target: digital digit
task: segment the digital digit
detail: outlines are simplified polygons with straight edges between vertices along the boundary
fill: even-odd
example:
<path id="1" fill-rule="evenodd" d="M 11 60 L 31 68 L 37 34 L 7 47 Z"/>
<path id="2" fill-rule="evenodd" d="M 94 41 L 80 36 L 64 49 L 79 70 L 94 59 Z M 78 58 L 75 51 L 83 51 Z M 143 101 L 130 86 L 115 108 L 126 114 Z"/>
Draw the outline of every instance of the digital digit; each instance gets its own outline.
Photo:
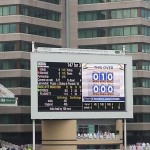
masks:
<path id="1" fill-rule="evenodd" d="M 105 85 L 101 85 L 100 87 L 100 91 L 101 93 L 105 93 L 106 91 L 106 86 Z"/>
<path id="2" fill-rule="evenodd" d="M 93 93 L 99 93 L 99 86 L 95 85 L 93 87 Z"/>
<path id="3" fill-rule="evenodd" d="M 107 92 L 110 93 L 114 93 L 114 86 L 112 85 L 108 85 L 107 88 Z"/>
<path id="4" fill-rule="evenodd" d="M 99 73 L 92 73 L 92 77 L 94 81 L 99 81 Z"/>
<path id="5" fill-rule="evenodd" d="M 106 81 L 106 73 L 104 72 L 100 72 L 100 78 L 99 76 L 100 80 L 101 81 Z"/>
<path id="6" fill-rule="evenodd" d="M 107 79 L 108 81 L 112 81 L 113 79 L 113 73 L 108 72 L 107 75 Z"/>

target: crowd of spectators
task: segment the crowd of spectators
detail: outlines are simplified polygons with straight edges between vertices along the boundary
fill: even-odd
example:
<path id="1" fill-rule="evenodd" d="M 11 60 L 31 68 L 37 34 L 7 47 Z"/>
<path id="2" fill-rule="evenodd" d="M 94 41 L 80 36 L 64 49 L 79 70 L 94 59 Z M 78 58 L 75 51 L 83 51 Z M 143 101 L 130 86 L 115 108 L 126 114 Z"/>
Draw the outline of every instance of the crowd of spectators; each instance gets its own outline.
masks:
<path id="1" fill-rule="evenodd" d="M 102 132 L 98 131 L 97 133 L 78 133 L 77 136 L 78 139 L 118 139 L 119 138 L 119 134 L 117 134 L 109 132 Z"/>
<path id="2" fill-rule="evenodd" d="M 148 143 L 142 142 L 144 143 L 138 143 L 131 145 L 128 146 L 128 150 L 150 150 L 150 144 Z"/>
<path id="3" fill-rule="evenodd" d="M 0 150 L 32 150 L 31 147 L 32 146 L 26 145 L 19 145 L 21 146 L 13 144 L 2 140 L 0 140 Z"/>

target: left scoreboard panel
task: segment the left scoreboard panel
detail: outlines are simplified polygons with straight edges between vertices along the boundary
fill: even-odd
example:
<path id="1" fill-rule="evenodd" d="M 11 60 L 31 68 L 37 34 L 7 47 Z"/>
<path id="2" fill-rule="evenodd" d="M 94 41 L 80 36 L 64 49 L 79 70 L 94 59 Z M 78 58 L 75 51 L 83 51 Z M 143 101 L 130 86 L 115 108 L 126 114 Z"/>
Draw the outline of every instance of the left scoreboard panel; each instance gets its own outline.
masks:
<path id="1" fill-rule="evenodd" d="M 37 71 L 38 79 L 38 111 L 77 111 L 82 110 L 82 85 L 81 76 L 82 72 L 81 67 L 81 63 L 68 63 L 48 62 L 37 62 L 38 72 Z"/>

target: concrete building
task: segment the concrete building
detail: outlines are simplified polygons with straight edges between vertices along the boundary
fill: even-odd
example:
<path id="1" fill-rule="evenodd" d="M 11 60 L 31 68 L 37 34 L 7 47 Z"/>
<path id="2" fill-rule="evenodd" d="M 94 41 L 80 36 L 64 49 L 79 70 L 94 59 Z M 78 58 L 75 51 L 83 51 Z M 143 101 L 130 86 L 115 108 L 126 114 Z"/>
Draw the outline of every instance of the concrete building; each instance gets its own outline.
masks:
<path id="1" fill-rule="evenodd" d="M 13 143 L 19 144 L 32 143 L 32 122 L 30 118 L 30 53 L 32 49 L 32 45 L 31 41 L 35 41 L 37 47 L 41 46 L 48 47 L 88 48 L 89 49 L 122 49 L 122 45 L 125 45 L 127 50 L 127 55 L 133 55 L 133 67 L 134 103 L 134 119 L 127 120 L 127 135 L 128 144 L 143 141 L 150 142 L 150 71 L 150 21 L 150 0 L 10 0 L 3 1 L 0 1 L 0 83 L 6 87 L 18 97 L 18 107 L 1 107 L 0 116 L 0 138 Z M 78 131 L 82 132 L 95 131 L 99 128 L 101 128 L 99 121 L 95 120 L 92 122 L 88 120 L 77 121 L 78 127 Z M 41 132 L 40 120 L 37 120 L 36 129 L 36 141 L 38 144 L 41 140 Z M 112 120 L 107 122 L 105 119 L 102 124 L 104 129 L 105 127 L 111 124 L 113 129 L 117 121 Z M 90 148 L 89 146 L 85 147 L 86 148 Z"/>

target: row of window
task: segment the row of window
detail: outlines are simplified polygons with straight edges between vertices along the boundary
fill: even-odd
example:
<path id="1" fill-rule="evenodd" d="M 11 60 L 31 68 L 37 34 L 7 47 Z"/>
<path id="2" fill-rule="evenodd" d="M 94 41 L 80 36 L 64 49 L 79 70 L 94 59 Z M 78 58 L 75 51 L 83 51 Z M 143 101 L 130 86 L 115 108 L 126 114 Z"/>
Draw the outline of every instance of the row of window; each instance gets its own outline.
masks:
<path id="1" fill-rule="evenodd" d="M 134 61 L 133 64 L 133 69 L 136 70 L 146 70 L 150 71 L 150 62 L 148 61 Z"/>
<path id="2" fill-rule="evenodd" d="M 150 27 L 144 26 L 142 26 L 142 35 L 149 36 L 150 36 Z"/>
<path id="3" fill-rule="evenodd" d="M 47 19 L 47 20 L 60 21 L 60 18 L 61 14 L 62 13 L 53 11 L 40 8 L 33 7 L 24 5 L 19 5 L 19 13 L 20 15 L 24 15 L 38 18 Z M 0 6 L 0 16 L 15 15 L 17 14 L 17 6 L 12 5 L 10 6 Z"/>
<path id="4" fill-rule="evenodd" d="M 12 60 L 8 59 L 10 60 L 0 60 L 0 70 L 15 69 L 25 69 L 29 70 L 30 68 L 30 64 L 29 60 L 21 59 Z"/>
<path id="5" fill-rule="evenodd" d="M 60 29 L 53 28 L 40 26 L 28 24 L 20 24 L 20 32 L 23 33 L 37 35 L 48 37 L 56 38 L 60 38 Z"/>
<path id="6" fill-rule="evenodd" d="M 93 11 L 91 12 L 82 12 L 78 13 L 78 21 L 85 21 L 100 20 L 104 20 L 106 17 L 106 11 Z"/>
<path id="7" fill-rule="evenodd" d="M 49 3 L 58 4 L 59 5 L 60 4 L 60 0 L 38 0 L 41 1 Z"/>
<path id="8" fill-rule="evenodd" d="M 18 32 L 29 34 L 44 36 L 49 37 L 56 38 L 60 38 L 60 29 L 46 27 L 34 25 L 28 24 L 19 24 L 20 28 L 20 31 Z M 0 24 L 0 34 L 15 33 L 17 32 L 17 24 Z"/>
<path id="9" fill-rule="evenodd" d="M 134 35 L 138 35 L 138 27 L 136 26 L 130 26 L 126 27 L 118 27 L 110 28 L 110 32 L 109 30 L 110 33 L 110 36 L 125 36 Z"/>
<path id="10" fill-rule="evenodd" d="M 80 5 L 81 4 L 86 4 L 99 3 L 103 3 L 107 1 L 105 0 L 78 0 L 78 4 Z"/>
<path id="11" fill-rule="evenodd" d="M 89 29 L 91 28 L 85 29 L 79 29 L 78 33 L 78 37 L 81 38 L 90 38 L 101 37 L 116 36 L 125 36 L 136 35 L 140 35 L 138 31 L 139 28 L 139 30 L 141 29 L 141 35 L 150 36 L 150 27 L 144 26 L 143 25 L 140 29 L 140 27 L 136 26 L 123 26 L 125 27 L 121 27 L 105 28 L 93 28 Z"/>
<path id="12" fill-rule="evenodd" d="M 16 15 L 16 6 L 12 6 L 14 5 L 10 6 L 0 6 L 0 16 L 14 15 Z"/>
<path id="13" fill-rule="evenodd" d="M 30 114 L 5 114 L 1 115 L 0 113 L 0 124 L 31 124 L 32 122 Z M 36 120 L 36 124 L 40 124 L 42 122 L 40 120 Z"/>
<path id="14" fill-rule="evenodd" d="M 78 0 L 78 3 L 79 5 L 84 4 L 88 4 L 99 3 L 112 2 L 118 2 L 127 1 L 131 1 L 129 0 Z M 150 1 L 150 0 L 143 0 L 146 1 Z"/>
<path id="15" fill-rule="evenodd" d="M 4 115 L 0 115 L 0 124 L 31 124 L 32 123 L 31 118 L 29 114 L 20 114 L 22 115 L 14 114 L 15 115 L 7 114 L 2 114 Z"/>
<path id="16" fill-rule="evenodd" d="M 148 78 L 133 78 L 133 87 L 139 87 L 150 88 L 150 79 Z"/>
<path id="17" fill-rule="evenodd" d="M 136 9 L 124 9 L 120 10 L 114 10 L 110 11 L 110 19 L 117 19 L 130 18 L 134 18 L 138 17 L 138 10 Z"/>
<path id="18" fill-rule="evenodd" d="M 9 88 L 13 87 L 11 88 L 16 87 L 21 87 L 30 88 L 30 78 L 24 77 L 14 77 L 12 78 L 0 78 L 0 83 L 6 87 Z"/>
<path id="19" fill-rule="evenodd" d="M 79 12 L 78 15 L 78 21 L 88 21 L 97 20 L 112 19 L 117 19 L 132 18 L 137 18 L 138 16 L 138 10 L 136 9 L 122 9 L 120 10 L 114 10 L 108 11 L 108 17 L 106 17 L 106 11 L 95 11 Z"/>
<path id="20" fill-rule="evenodd" d="M 21 41 L 7 41 L 3 42 L 0 42 L 0 52 L 15 51 L 22 51 L 31 52 L 32 50 L 32 44 L 31 42 Z M 40 43 L 39 43 L 35 43 L 36 47 L 54 47 L 52 48 L 57 47 L 55 48 L 60 47 L 60 46 L 53 45 Z"/>
<path id="21" fill-rule="evenodd" d="M 133 119 L 130 120 L 130 122 L 140 122 L 138 123 L 143 122 L 150 122 L 150 114 L 148 113 L 144 113 L 140 114 L 142 113 L 137 114 L 139 113 L 134 113 L 134 115 Z"/>
<path id="22" fill-rule="evenodd" d="M 24 5 L 20 5 L 19 8 L 19 13 L 22 15 L 24 15 L 38 18 L 47 19 L 47 20 L 60 21 L 60 19 L 61 13 L 53 11 L 42 9 L 29 6 Z"/>
<path id="23" fill-rule="evenodd" d="M 122 45 L 125 45 L 126 49 L 128 53 L 132 53 L 141 52 L 146 53 L 150 53 L 150 44 L 145 44 L 147 43 L 143 44 L 115 44 L 109 47 L 111 48 L 108 49 L 121 50 L 122 50 Z M 142 49 L 139 49 L 140 46 L 138 45 L 141 45 Z"/>
<path id="24" fill-rule="evenodd" d="M 91 28 L 85 29 L 79 29 L 78 33 L 78 37 L 81 38 L 91 38 L 100 37 L 115 36 L 127 36 L 134 35 L 138 35 L 138 27 L 136 26 L 129 26 L 125 27 L 116 27 L 105 29 L 107 28 L 93 28 L 89 29 Z M 105 32 L 107 31 L 108 33 Z"/>
<path id="25" fill-rule="evenodd" d="M 133 101 L 134 99 L 133 104 L 136 105 L 150 105 L 150 96 L 144 96 L 146 95 L 138 96 L 140 95 L 136 96 L 133 96 Z"/>

